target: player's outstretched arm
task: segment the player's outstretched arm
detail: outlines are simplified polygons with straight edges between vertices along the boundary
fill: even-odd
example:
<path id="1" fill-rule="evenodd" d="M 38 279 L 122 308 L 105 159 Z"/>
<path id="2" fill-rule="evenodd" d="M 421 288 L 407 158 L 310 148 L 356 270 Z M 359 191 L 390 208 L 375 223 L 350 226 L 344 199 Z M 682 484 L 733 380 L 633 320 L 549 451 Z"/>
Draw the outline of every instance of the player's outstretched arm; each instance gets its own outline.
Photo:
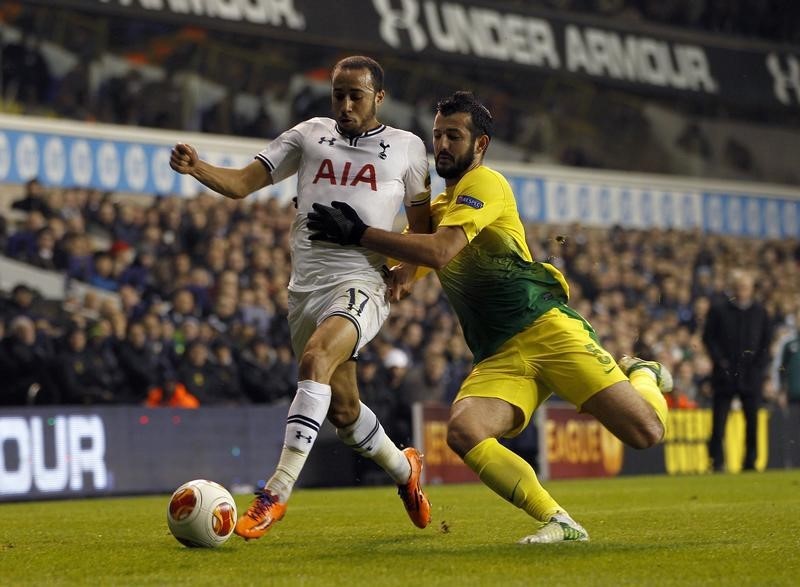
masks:
<path id="1" fill-rule="evenodd" d="M 245 167 L 240 169 L 218 167 L 200 159 L 195 148 L 189 144 L 179 143 L 172 148 L 170 160 L 170 167 L 178 173 L 190 175 L 212 190 L 232 199 L 241 199 L 253 192 L 273 183 L 271 175 L 266 167 L 258 161 L 254 161 Z"/>
<path id="2" fill-rule="evenodd" d="M 360 242 L 361 246 L 404 262 L 440 270 L 450 262 L 468 243 L 466 236 L 462 228 L 458 226 L 439 227 L 434 234 L 420 234 L 410 233 L 402 234 L 369 227 L 364 232 Z"/>
<path id="3" fill-rule="evenodd" d="M 396 233 L 367 226 L 360 218 L 355 210 L 344 202 L 332 202 L 332 207 L 317 203 L 313 204 L 313 211 L 309 213 L 307 226 L 312 232 L 310 239 L 315 240 L 324 240 L 345 245 L 359 245 L 401 261 L 440 270 L 467 245 L 468 241 L 463 229 L 457 226 L 440 226 L 434 234 Z"/>

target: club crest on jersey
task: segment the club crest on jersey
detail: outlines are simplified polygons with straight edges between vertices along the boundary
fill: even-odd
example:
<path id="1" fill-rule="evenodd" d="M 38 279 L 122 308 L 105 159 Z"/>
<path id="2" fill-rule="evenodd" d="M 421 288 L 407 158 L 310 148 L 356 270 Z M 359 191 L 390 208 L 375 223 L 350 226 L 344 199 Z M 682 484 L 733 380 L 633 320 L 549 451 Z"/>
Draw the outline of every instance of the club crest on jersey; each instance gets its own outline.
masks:
<path id="1" fill-rule="evenodd" d="M 328 143 L 328 146 L 333 146 L 336 140 L 336 138 L 332 137 L 324 137 L 324 136 L 319 139 L 318 144 Z"/>
<path id="2" fill-rule="evenodd" d="M 387 159 L 387 155 L 386 151 L 389 147 L 390 149 L 390 144 L 386 144 L 383 139 L 382 141 L 381 139 L 379 146 L 380 146 L 382 150 L 378 155 L 379 158 L 383 160 Z"/>
<path id="3" fill-rule="evenodd" d="M 356 172 L 353 168 L 353 164 L 349 161 L 345 162 L 340 170 L 334 169 L 334 164 L 332 160 L 324 158 L 314 178 L 312 183 L 316 184 L 322 181 L 326 181 L 333 185 L 356 187 L 360 183 L 364 183 L 368 185 L 372 191 L 377 191 L 377 180 L 375 167 L 371 164 L 366 164 Z"/>
<path id="4" fill-rule="evenodd" d="M 459 195 L 456 200 L 456 204 L 462 204 L 466 205 L 475 209 L 480 209 L 484 206 L 484 202 L 472 196 L 466 195 Z"/>

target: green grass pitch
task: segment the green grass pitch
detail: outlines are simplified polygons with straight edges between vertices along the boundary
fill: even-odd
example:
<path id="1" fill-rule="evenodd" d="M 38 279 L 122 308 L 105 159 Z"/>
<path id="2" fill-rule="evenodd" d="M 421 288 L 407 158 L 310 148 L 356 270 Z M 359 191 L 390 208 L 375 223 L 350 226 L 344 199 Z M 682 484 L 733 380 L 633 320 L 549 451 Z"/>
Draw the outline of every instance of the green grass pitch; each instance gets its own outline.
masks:
<path id="1" fill-rule="evenodd" d="M 0 504 L 0 585 L 214 585 L 307 586 L 546 585 L 800 585 L 800 469 L 755 474 L 672 477 L 636 477 L 548 482 L 549 491 L 590 531 L 591 542 L 517 546 L 515 540 L 535 530 L 531 519 L 480 484 L 429 487 L 434 519 L 428 530 L 418 530 L 410 524 L 392 487 L 323 490 L 299 489 L 293 496 L 286 517 L 263 539 L 247 543 L 235 536 L 219 549 L 186 549 L 168 533 L 165 517 L 168 495 L 158 496 Z M 240 512 L 249 504 L 249 495 L 236 496 Z"/>

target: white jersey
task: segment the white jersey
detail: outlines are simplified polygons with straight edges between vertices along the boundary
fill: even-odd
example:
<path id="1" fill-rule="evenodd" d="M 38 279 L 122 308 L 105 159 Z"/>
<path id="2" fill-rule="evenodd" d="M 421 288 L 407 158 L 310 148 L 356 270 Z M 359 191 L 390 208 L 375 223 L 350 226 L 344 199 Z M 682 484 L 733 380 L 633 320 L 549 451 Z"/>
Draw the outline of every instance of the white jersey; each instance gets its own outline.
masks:
<path id="1" fill-rule="evenodd" d="M 292 273 L 289 289 L 293 291 L 309 291 L 353 278 L 382 282 L 382 269 L 386 262 L 384 256 L 361 247 L 346 247 L 322 241 L 309 241 L 310 231 L 305 224 L 313 203 L 329 204 L 334 201 L 342 201 L 352 206 L 367 225 L 392 231 L 395 217 L 402 204 L 406 206 L 426 205 L 430 199 L 429 165 L 423 141 L 412 133 L 383 125 L 355 137 L 349 137 L 341 133 L 336 122 L 329 118 L 314 118 L 299 124 L 283 133 L 256 156 L 269 170 L 275 184 L 297 172 L 297 215 L 292 226 Z"/>

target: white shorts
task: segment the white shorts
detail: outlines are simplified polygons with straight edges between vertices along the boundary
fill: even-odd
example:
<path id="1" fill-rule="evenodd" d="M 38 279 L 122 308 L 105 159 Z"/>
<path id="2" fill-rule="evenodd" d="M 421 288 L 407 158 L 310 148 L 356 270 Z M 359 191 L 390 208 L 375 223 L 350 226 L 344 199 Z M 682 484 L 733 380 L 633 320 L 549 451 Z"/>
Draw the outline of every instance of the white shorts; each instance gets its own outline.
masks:
<path id="1" fill-rule="evenodd" d="M 389 314 L 390 307 L 385 298 L 386 284 L 357 280 L 342 282 L 323 289 L 304 292 L 290 291 L 288 303 L 288 320 L 294 354 L 299 359 L 309 339 L 321 323 L 330 316 L 342 316 L 350 320 L 358 331 L 358 340 L 351 356 L 356 357 L 360 349 L 376 336 Z"/>

